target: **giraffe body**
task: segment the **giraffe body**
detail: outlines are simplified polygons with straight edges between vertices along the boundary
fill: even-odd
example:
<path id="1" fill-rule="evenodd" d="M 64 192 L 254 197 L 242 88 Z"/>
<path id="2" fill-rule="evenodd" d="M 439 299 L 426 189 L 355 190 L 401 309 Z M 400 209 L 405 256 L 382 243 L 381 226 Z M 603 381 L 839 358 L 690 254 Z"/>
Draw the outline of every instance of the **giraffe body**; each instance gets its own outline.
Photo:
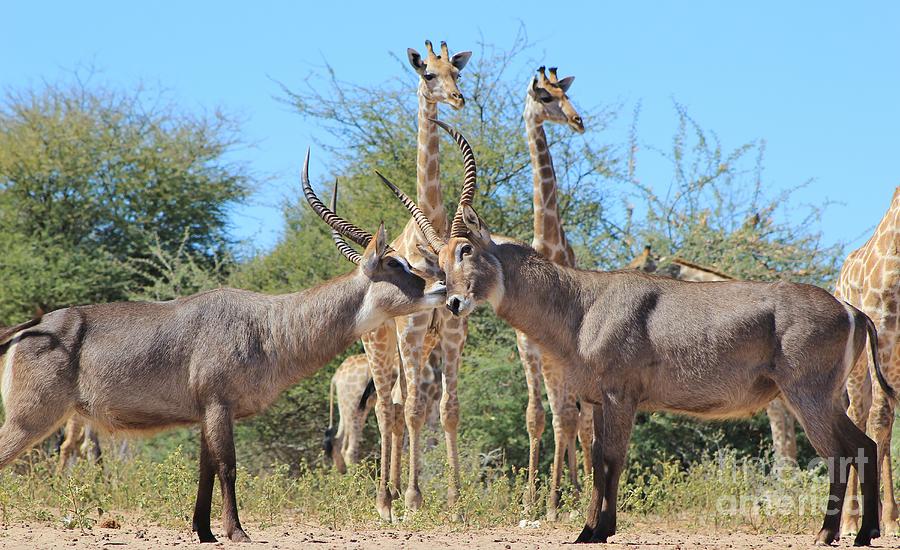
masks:
<path id="1" fill-rule="evenodd" d="M 421 455 L 421 433 L 427 417 L 427 396 L 421 391 L 423 379 L 427 378 L 428 334 L 435 334 L 435 345 L 440 349 L 443 369 L 440 415 L 447 443 L 449 466 L 448 500 L 452 507 L 459 492 L 459 469 L 457 443 L 459 404 L 456 391 L 459 362 L 467 331 L 467 320 L 455 318 L 441 308 L 426 313 L 395 318 L 362 337 L 376 389 L 376 413 L 382 438 L 380 478 L 376 496 L 376 507 L 383 520 L 394 520 L 391 503 L 398 496 L 404 421 L 409 434 L 409 473 L 405 497 L 406 509 L 413 513 L 423 504 L 419 483 Z M 438 119 L 438 103 L 445 103 L 456 109 L 463 108 L 465 100 L 457 85 L 459 73 L 468 61 L 472 52 L 463 52 L 450 56 L 446 43 L 441 43 L 441 55 L 434 54 L 431 43 L 426 41 L 427 55 L 424 59 L 413 49 L 407 49 L 410 64 L 420 77 L 417 89 L 417 202 L 438 232 L 446 232 L 448 223 L 440 184 L 438 127 L 429 119 Z M 391 245 L 397 251 L 404 251 L 409 262 L 414 265 L 425 260 L 419 246 L 426 243 L 414 222 L 410 220 L 403 232 Z M 401 400 L 395 401 L 391 397 L 395 379 L 395 359 L 398 349 L 402 362 Z"/>
<path id="2" fill-rule="evenodd" d="M 345 473 L 348 465 L 359 463 L 359 447 L 363 439 L 363 430 L 367 419 L 375 405 L 375 388 L 367 356 L 363 353 L 346 358 L 332 377 L 331 390 L 337 399 L 339 420 L 337 428 L 333 428 L 333 420 L 326 432 L 325 453 L 340 472 Z M 435 349 L 429 356 L 429 366 L 421 380 L 422 387 L 420 391 L 426 396 L 426 408 L 427 412 L 425 425 L 430 429 L 437 429 L 439 425 L 438 405 L 441 395 L 441 384 L 440 355 Z M 395 384 L 392 393 L 393 403 L 402 403 L 402 393 L 400 384 Z M 395 378 L 399 381 L 398 373 L 395 369 Z"/>
<path id="3" fill-rule="evenodd" d="M 900 380 L 900 346 L 897 341 L 900 334 L 900 186 L 895 191 L 888 211 L 877 226 L 873 235 L 863 246 L 849 254 L 841 270 L 836 286 L 835 295 L 860 309 L 870 317 L 877 328 L 878 352 L 881 368 L 887 383 L 895 388 Z M 898 521 L 898 509 L 894 494 L 891 466 L 891 433 L 894 417 L 894 404 L 881 387 L 871 379 L 872 357 L 864 353 L 853 367 L 847 382 L 847 394 L 849 398 L 848 414 L 855 424 L 869 433 L 876 440 L 883 483 L 882 521 L 884 533 L 897 536 L 900 532 Z M 859 510 L 855 474 L 851 473 L 841 530 L 845 534 L 855 533 L 858 529 Z"/>
<path id="4" fill-rule="evenodd" d="M 568 454 L 568 468 L 571 484 L 578 490 L 578 478 L 575 439 L 577 435 L 582 441 L 585 475 L 591 471 L 592 409 L 587 403 L 577 404 L 575 388 L 570 388 L 562 365 L 557 365 L 546 352 L 530 341 L 524 333 L 517 331 L 517 345 L 528 388 L 528 403 L 526 411 L 526 425 L 529 436 L 529 469 L 527 502 L 532 504 L 535 492 L 541 437 L 545 427 L 545 415 L 541 398 L 541 385 L 546 388 L 548 400 L 553 417 L 554 443 L 554 455 L 550 483 L 550 496 L 547 508 L 547 519 L 556 520 L 560 497 L 560 486 L 563 466 Z M 564 123 L 578 133 L 584 132 L 583 122 L 565 94 L 573 80 L 573 76 L 558 81 L 555 68 L 551 68 L 549 78 L 542 66 L 538 75 L 529 83 L 523 115 L 532 170 L 533 188 L 534 234 L 531 247 L 555 263 L 569 267 L 575 267 L 575 255 L 567 240 L 560 218 L 556 179 L 543 122 Z"/>

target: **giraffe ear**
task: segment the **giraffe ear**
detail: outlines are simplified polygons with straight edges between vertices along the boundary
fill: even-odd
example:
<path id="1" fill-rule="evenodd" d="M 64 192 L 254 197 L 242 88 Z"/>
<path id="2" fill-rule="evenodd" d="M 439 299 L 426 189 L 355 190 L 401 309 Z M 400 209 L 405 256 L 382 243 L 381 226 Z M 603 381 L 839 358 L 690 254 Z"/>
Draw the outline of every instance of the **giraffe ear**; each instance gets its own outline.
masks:
<path id="1" fill-rule="evenodd" d="M 575 78 L 574 76 L 570 76 L 558 81 L 558 86 L 566 93 L 573 82 Z"/>
<path id="2" fill-rule="evenodd" d="M 420 54 L 416 50 L 412 48 L 408 48 L 407 53 L 410 64 L 418 74 L 423 74 L 425 70 L 426 64 L 422 59 Z"/>
<path id="3" fill-rule="evenodd" d="M 460 52 L 456 54 L 451 57 L 450 62 L 458 71 L 462 70 L 468 62 L 472 54 L 471 50 L 464 52 Z"/>

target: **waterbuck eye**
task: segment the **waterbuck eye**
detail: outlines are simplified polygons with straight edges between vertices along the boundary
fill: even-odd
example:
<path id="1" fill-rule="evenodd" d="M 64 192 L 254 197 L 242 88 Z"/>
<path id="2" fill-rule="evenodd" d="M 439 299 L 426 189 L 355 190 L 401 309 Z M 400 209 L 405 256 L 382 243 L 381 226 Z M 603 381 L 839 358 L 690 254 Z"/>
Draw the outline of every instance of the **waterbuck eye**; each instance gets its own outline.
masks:
<path id="1" fill-rule="evenodd" d="M 466 244 L 461 247 L 460 252 L 463 256 L 472 254 L 473 250 L 471 245 L 467 244 Z"/>
<path id="2" fill-rule="evenodd" d="M 401 267 L 401 266 L 400 262 L 393 258 L 389 258 L 387 262 L 388 267 L 393 268 L 397 268 Z"/>

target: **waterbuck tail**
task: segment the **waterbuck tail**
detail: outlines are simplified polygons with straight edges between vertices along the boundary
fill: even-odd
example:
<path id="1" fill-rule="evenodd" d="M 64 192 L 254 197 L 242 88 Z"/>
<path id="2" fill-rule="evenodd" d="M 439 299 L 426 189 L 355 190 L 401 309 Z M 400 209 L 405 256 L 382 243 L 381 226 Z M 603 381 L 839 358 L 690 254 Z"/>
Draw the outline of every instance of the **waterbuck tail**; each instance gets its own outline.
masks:
<path id="1" fill-rule="evenodd" d="M 896 398 L 895 390 L 890 386 L 884 377 L 881 367 L 878 354 L 878 341 L 877 330 L 874 323 L 869 317 L 863 313 L 866 324 L 866 329 L 868 334 L 875 375 L 879 385 L 888 397 L 893 400 Z"/>

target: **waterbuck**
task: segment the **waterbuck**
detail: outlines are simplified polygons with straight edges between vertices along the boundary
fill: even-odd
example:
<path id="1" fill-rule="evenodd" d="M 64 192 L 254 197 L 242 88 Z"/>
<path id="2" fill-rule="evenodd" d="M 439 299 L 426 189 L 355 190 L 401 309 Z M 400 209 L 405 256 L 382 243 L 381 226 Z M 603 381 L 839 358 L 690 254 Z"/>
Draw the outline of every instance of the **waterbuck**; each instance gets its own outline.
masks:
<path id="1" fill-rule="evenodd" d="M 218 474 L 223 496 L 223 527 L 231 541 L 250 541 L 240 525 L 236 503 L 233 421 L 259 413 L 285 389 L 317 370 L 366 332 L 392 318 L 438 307 L 445 302 L 446 288 L 439 280 L 430 284 L 400 256 L 388 247 L 383 223 L 374 237 L 337 216 L 315 196 L 307 176 L 309 151 L 302 170 L 303 191 L 313 210 L 331 226 L 338 249 L 358 267 L 350 272 L 303 291 L 282 295 L 268 295 L 233 289 L 219 289 L 165 302 L 131 302 L 71 307 L 54 311 L 0 333 L 0 354 L 6 354 L 2 364 L 2 395 L 7 417 L 0 431 L 0 467 L 5 466 L 75 412 L 103 431 L 148 432 L 179 426 L 201 423 L 199 483 L 192 524 L 201 542 L 216 542 L 209 523 L 214 474 Z M 342 234 L 366 248 L 361 255 L 341 238 Z"/>
<path id="2" fill-rule="evenodd" d="M 616 497 L 632 427 L 638 411 L 667 411 L 713 419 L 745 416 L 761 409 L 780 393 L 799 419 L 816 451 L 828 461 L 830 490 L 825 519 L 815 542 L 827 545 L 838 539 L 841 509 L 851 463 L 858 471 L 862 486 L 864 519 L 854 544 L 867 546 L 879 533 L 876 446 L 845 414 L 841 396 L 849 370 L 865 347 L 867 335 L 873 350 L 877 348 L 875 327 L 865 314 L 815 286 L 785 282 L 688 282 L 632 271 L 605 272 L 574 269 L 552 263 L 523 242 L 493 242 L 490 231 L 471 206 L 476 180 L 466 180 L 457 214 L 463 222 L 444 240 L 429 240 L 445 273 L 448 290 L 447 306 L 454 315 L 466 316 L 480 303 L 489 302 L 498 315 L 539 345 L 543 351 L 565 367 L 565 376 L 584 401 L 594 404 L 593 489 L 586 524 L 576 542 L 605 542 L 616 530 Z M 413 202 L 390 182 L 385 181 L 426 233 L 435 235 Z M 875 361 L 875 372 L 886 393 L 893 394 Z M 447 129 L 459 141 L 459 133 Z"/>

